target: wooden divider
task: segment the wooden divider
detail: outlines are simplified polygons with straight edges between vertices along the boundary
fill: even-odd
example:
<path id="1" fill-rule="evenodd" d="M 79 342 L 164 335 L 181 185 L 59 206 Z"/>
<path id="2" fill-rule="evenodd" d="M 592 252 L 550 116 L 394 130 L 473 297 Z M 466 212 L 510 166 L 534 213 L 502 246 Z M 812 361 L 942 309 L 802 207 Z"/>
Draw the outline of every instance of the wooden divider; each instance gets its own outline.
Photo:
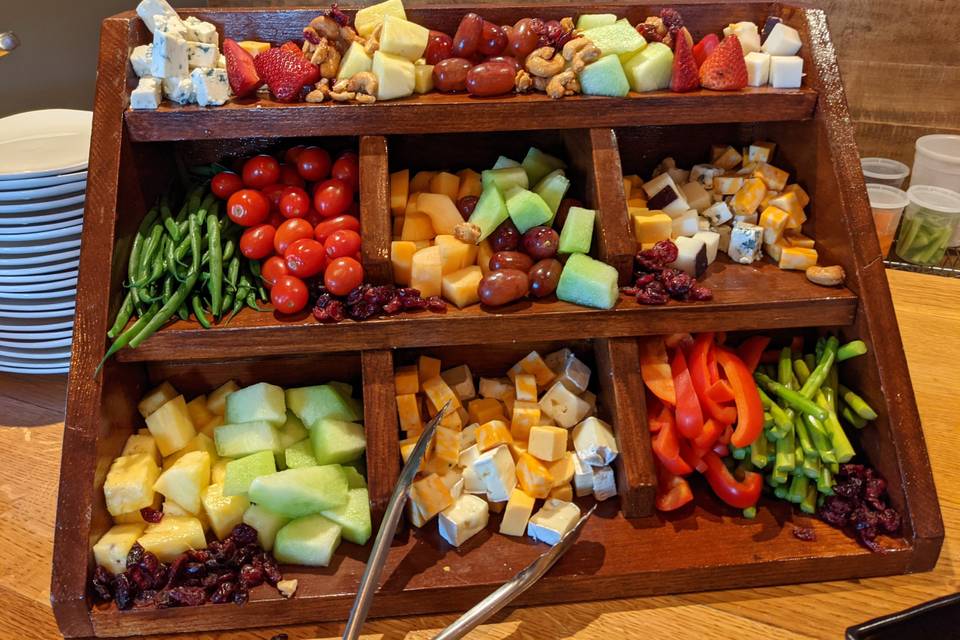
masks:
<path id="1" fill-rule="evenodd" d="M 361 358 L 363 382 L 365 427 L 367 440 L 368 489 L 375 531 L 378 527 L 399 476 L 400 466 L 399 439 L 393 370 L 393 354 L 390 350 L 362 351 Z"/>
<path id="2" fill-rule="evenodd" d="M 360 210 L 362 241 L 361 251 L 366 280 L 373 284 L 388 284 L 393 282 L 390 258 L 390 242 L 392 231 L 391 225 L 387 147 L 386 139 L 381 136 L 362 136 L 360 140 L 359 150 L 360 172 Z"/>
<path id="3" fill-rule="evenodd" d="M 594 201 L 598 212 L 597 217 L 596 242 L 598 257 L 617 269 L 620 276 L 619 282 L 622 287 L 632 283 L 634 257 L 636 250 L 636 242 L 628 213 L 622 178 L 623 174 L 616 134 L 612 129 L 590 129 L 589 140 L 592 153 L 594 183 L 596 191 Z"/>

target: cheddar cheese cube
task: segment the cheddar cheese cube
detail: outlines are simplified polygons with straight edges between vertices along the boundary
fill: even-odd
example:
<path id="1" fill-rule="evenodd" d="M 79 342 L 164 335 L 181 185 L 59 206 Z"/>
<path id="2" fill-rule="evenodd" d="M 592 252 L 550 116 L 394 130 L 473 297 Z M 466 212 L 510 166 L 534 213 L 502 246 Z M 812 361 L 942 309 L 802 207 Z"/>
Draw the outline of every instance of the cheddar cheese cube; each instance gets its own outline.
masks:
<path id="1" fill-rule="evenodd" d="M 505 508 L 504 513 L 499 530 L 501 534 L 515 536 L 523 536 L 525 532 L 528 521 L 532 513 L 536 500 L 521 489 L 515 487 L 511 492 Z"/>
<path id="2" fill-rule="evenodd" d="M 754 214 L 762 201 L 767 189 L 763 181 L 756 178 L 746 180 L 743 187 L 734 195 L 730 207 L 735 216 L 739 215 L 745 216 Z"/>
<path id="3" fill-rule="evenodd" d="M 398 367 L 395 372 L 395 382 L 396 394 L 400 395 L 411 394 L 416 394 L 420 389 L 418 370 L 416 365 Z"/>
<path id="4" fill-rule="evenodd" d="M 796 247 L 787 247 L 782 250 L 780 259 L 778 263 L 779 268 L 783 269 L 804 270 L 817 264 L 818 256 L 816 249 L 811 249 Z"/>
<path id="5" fill-rule="evenodd" d="M 794 193 L 798 200 L 800 206 L 805 208 L 810 202 L 810 198 L 804 189 L 797 184 L 792 184 L 787 186 L 783 189 L 783 193 Z"/>
<path id="6" fill-rule="evenodd" d="M 517 365 L 508 372 L 508 376 L 512 381 L 517 373 L 526 373 L 534 375 L 538 388 L 545 388 L 556 376 L 554 372 L 548 367 L 541 356 L 535 350 L 522 359 Z M 515 367 L 519 367 L 519 371 L 515 371 Z M 514 375 L 510 375 L 510 371 L 514 371 Z"/>
<path id="7" fill-rule="evenodd" d="M 783 191 L 789 178 L 789 173 L 765 162 L 757 165 L 753 174 L 755 178 L 759 178 L 766 184 L 767 188 L 778 191 Z"/>
<path id="8" fill-rule="evenodd" d="M 422 386 L 425 381 L 440 376 L 442 364 L 439 359 L 421 355 L 418 359 L 417 365 L 419 378 L 422 392 Z"/>
<path id="9" fill-rule="evenodd" d="M 541 460 L 551 462 L 559 460 L 565 456 L 567 451 L 568 430 L 558 427 L 537 425 L 530 428 L 528 450 L 530 454 Z"/>
<path id="10" fill-rule="evenodd" d="M 423 423 L 420 412 L 419 404 L 415 394 L 402 394 L 396 396 L 396 402 L 401 430 L 409 433 L 414 431 L 418 433 L 423 430 Z"/>
<path id="11" fill-rule="evenodd" d="M 449 401 L 451 411 L 462 406 L 462 404 L 457 396 L 440 375 L 422 381 L 423 391 L 428 401 L 432 404 L 437 412 Z"/>
<path id="12" fill-rule="evenodd" d="M 510 430 L 515 439 L 520 440 L 528 440 L 530 431 L 532 427 L 536 426 L 540 423 L 541 409 L 537 402 L 519 401 L 514 402 L 511 414 L 511 426 Z"/>
<path id="13" fill-rule="evenodd" d="M 452 494 L 440 475 L 433 473 L 413 483 L 409 489 L 411 502 L 416 505 L 418 511 L 424 522 L 427 522 L 453 503 Z"/>
<path id="14" fill-rule="evenodd" d="M 439 425 L 455 431 L 459 433 L 462 430 L 464 423 L 459 413 L 460 409 L 448 411 L 440 421 Z M 431 415 L 436 415 L 437 411 L 435 408 L 431 408 Z"/>
<path id="15" fill-rule="evenodd" d="M 517 478 L 523 491 L 534 498 L 546 498 L 553 487 L 553 479 L 547 467 L 533 456 L 525 452 L 516 463 Z"/>
<path id="16" fill-rule="evenodd" d="M 482 424 L 497 419 L 505 421 L 503 406 L 499 401 L 493 398 L 479 398 L 468 401 L 468 422 Z"/>
<path id="17" fill-rule="evenodd" d="M 519 401 L 536 402 L 538 398 L 537 382 L 535 376 L 526 373 L 516 375 L 514 379 L 515 391 L 515 398 Z"/>
<path id="18" fill-rule="evenodd" d="M 646 209 L 648 201 L 644 198 L 640 197 L 634 197 L 627 200 L 628 211 L 629 210 Z"/>
<path id="19" fill-rule="evenodd" d="M 661 212 L 657 212 L 650 215 L 633 215 L 633 225 L 636 242 L 640 244 L 647 244 L 669 239 L 672 232 L 672 220 L 669 215 Z"/>
<path id="20" fill-rule="evenodd" d="M 394 282 L 399 285 L 408 286 L 410 282 L 412 267 L 413 257 L 417 250 L 416 244 L 408 240 L 395 240 L 391 242 L 391 249 L 390 254 L 393 271 Z"/>
<path id="21" fill-rule="evenodd" d="M 773 244 L 779 241 L 790 219 L 790 215 L 786 212 L 774 206 L 768 206 L 761 214 L 759 222 L 760 226 L 764 228 L 763 235 L 764 244 Z"/>
<path id="22" fill-rule="evenodd" d="M 573 486 L 568 482 L 553 487 L 547 497 L 547 499 L 555 499 L 570 502 L 573 500 Z"/>
<path id="23" fill-rule="evenodd" d="M 513 440 L 510 429 L 507 427 L 506 423 L 500 420 L 492 420 L 477 427 L 475 435 L 478 447 L 481 452 L 487 451 L 503 444 L 509 445 Z"/>
<path id="24" fill-rule="evenodd" d="M 438 426 L 435 433 L 433 455 L 438 458 L 453 465 L 457 463 L 460 455 L 460 431 L 442 426 Z"/>

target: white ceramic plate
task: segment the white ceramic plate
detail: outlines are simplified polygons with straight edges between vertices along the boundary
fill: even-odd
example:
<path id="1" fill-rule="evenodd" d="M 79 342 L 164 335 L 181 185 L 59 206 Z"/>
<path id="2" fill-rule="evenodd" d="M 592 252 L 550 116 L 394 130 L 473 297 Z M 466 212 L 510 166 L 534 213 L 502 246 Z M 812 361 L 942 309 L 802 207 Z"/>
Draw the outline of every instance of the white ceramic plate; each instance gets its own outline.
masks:
<path id="1" fill-rule="evenodd" d="M 72 330 L 74 325 L 74 321 L 73 317 L 65 318 L 49 318 L 45 319 L 14 317 L 5 317 L 0 314 L 0 335 L 4 332 L 25 333 L 34 333 L 65 330 Z"/>
<path id="2" fill-rule="evenodd" d="M 35 178 L 13 179 L 0 179 L 0 191 L 31 189 L 53 186 L 87 179 L 88 173 L 85 166 L 84 170 L 71 173 L 66 173 Z"/>
<path id="3" fill-rule="evenodd" d="M 6 227 L 0 227 L 0 246 L 11 243 L 18 242 L 56 240 L 62 238 L 79 237 L 82 232 L 82 222 L 78 222 L 72 221 L 70 226 L 65 226 L 58 228 L 40 231 L 32 231 L 30 226 L 26 226 L 22 232 L 12 232 Z"/>
<path id="4" fill-rule="evenodd" d="M 35 189 L 7 191 L 0 190 L 0 202 L 18 202 L 48 199 L 73 194 L 85 192 L 86 186 L 86 180 L 81 181 L 72 182 Z"/>
<path id="5" fill-rule="evenodd" d="M 7 312 L 29 313 L 61 310 L 74 309 L 76 305 L 76 296 L 72 294 L 52 296 L 44 300 L 18 299 L 12 299 L 0 295 L 0 313 Z"/>
<path id="6" fill-rule="evenodd" d="M 67 318 L 72 322 L 75 315 L 75 307 L 71 306 L 67 308 L 62 309 L 39 311 L 14 311 L 0 310 L 0 330 L 4 323 L 10 320 L 14 320 L 18 321 L 23 320 L 49 320 L 57 318 Z"/>
<path id="7" fill-rule="evenodd" d="M 12 340 L 0 339 L 0 349 L 5 348 L 11 348 L 16 350 L 70 348 L 72 341 L 72 337 L 53 339 L 47 338 L 43 339 L 25 340 Z"/>
<path id="8" fill-rule="evenodd" d="M 0 119 L 0 180 L 30 178 L 75 172 L 86 167 L 88 159 L 92 124 L 92 112 L 62 109 L 52 109 L 21 113 Z"/>
<path id="9" fill-rule="evenodd" d="M 46 331 L 41 330 L 35 331 L 26 330 L 24 331 L 4 331 L 0 328 L 0 339 L 14 342 L 21 341 L 46 341 L 63 339 L 72 340 L 73 331 L 72 324 L 69 328 Z"/>
<path id="10" fill-rule="evenodd" d="M 0 213 L 19 214 L 37 212 L 44 212 L 82 205 L 85 199 L 85 191 L 78 194 L 65 197 L 25 202 L 8 203 L 0 204 Z"/>
<path id="11" fill-rule="evenodd" d="M 60 221 L 41 224 L 28 224 L 6 225 L 0 224 L 0 235 L 14 239 L 13 236 L 28 236 L 35 233 L 44 233 L 52 231 L 61 231 L 75 227 L 82 231 L 82 226 L 83 222 L 82 217 Z"/>
<path id="12" fill-rule="evenodd" d="M 4 267 L 13 268 L 22 266 L 27 267 L 35 265 L 44 265 L 64 260 L 68 260 L 78 258 L 81 250 L 77 248 L 72 250 L 58 251 L 51 253 L 4 255 L 0 256 L 0 268 Z"/>
<path id="13" fill-rule="evenodd" d="M 36 349 L 4 348 L 0 348 L 0 363 L 10 359 L 35 360 L 62 360 L 70 357 L 70 346 L 64 348 L 47 348 L 41 347 Z"/>
<path id="14" fill-rule="evenodd" d="M 68 238 L 44 240 L 24 240 L 8 241 L 0 236 L 0 260 L 6 257 L 29 256 L 35 255 L 39 252 L 51 254 L 55 252 L 65 253 L 79 248 L 81 243 L 80 235 Z"/>
<path id="15" fill-rule="evenodd" d="M 78 277 L 76 271 L 54 274 L 44 274 L 37 276 L 38 282 L 25 282 L 26 276 L 19 280 L 9 279 L 0 279 L 0 296 L 15 297 L 20 294 L 30 294 L 55 295 L 58 290 L 75 290 Z"/>
<path id="16" fill-rule="evenodd" d="M 0 365 L 0 372 L 20 374 L 46 375 L 61 374 L 65 374 L 69 372 L 69 361 L 65 364 L 56 366 L 49 368 L 28 368 Z"/>
<path id="17" fill-rule="evenodd" d="M 7 227 L 13 225 L 30 225 L 64 221 L 71 221 L 71 224 L 76 224 L 77 220 L 82 220 L 83 212 L 83 207 L 50 212 L 19 214 L 4 214 L 0 213 L 0 227 Z"/>
<path id="18" fill-rule="evenodd" d="M 78 261 L 52 265 L 44 265 L 40 267 L 32 267 L 28 269 L 12 270 L 0 270 L 0 286 L 7 287 L 17 287 L 54 282 L 58 283 L 64 280 L 78 277 Z"/>
<path id="19" fill-rule="evenodd" d="M 68 297 L 74 298 L 76 294 L 76 287 L 52 290 L 36 291 L 38 290 L 16 291 L 5 291 L 0 286 L 0 304 L 8 304 L 32 300 L 41 301 L 51 300 Z"/>

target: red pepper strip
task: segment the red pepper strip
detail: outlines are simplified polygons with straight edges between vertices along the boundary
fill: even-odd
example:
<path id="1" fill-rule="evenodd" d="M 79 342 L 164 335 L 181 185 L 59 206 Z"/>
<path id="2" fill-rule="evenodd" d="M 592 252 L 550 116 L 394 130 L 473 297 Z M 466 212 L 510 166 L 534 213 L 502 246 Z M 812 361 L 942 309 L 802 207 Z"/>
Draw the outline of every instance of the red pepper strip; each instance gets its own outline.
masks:
<path id="1" fill-rule="evenodd" d="M 640 362 L 641 374 L 645 384 L 653 394 L 665 403 L 674 406 L 677 402 L 675 389 L 671 373 L 669 361 L 663 339 L 659 337 L 639 338 Z"/>
<path id="2" fill-rule="evenodd" d="M 718 331 L 715 335 L 717 345 L 724 345 L 726 341 L 727 337 L 727 333 L 722 331 Z"/>
<path id="3" fill-rule="evenodd" d="M 718 443 L 713 447 L 712 451 L 714 453 L 722 458 L 728 457 L 730 453 L 727 445 Z"/>
<path id="4" fill-rule="evenodd" d="M 693 336 L 689 333 L 675 333 L 673 334 L 669 334 L 664 338 L 665 346 L 669 349 L 673 349 L 680 347 L 686 349 L 695 342 Z"/>
<path id="5" fill-rule="evenodd" d="M 666 418 L 659 431 L 653 439 L 652 444 L 653 451 L 662 465 L 673 474 L 683 476 L 692 473 L 693 469 L 680 455 L 680 444 L 672 414 L 668 410 L 663 414 Z"/>
<path id="6" fill-rule="evenodd" d="M 713 491 L 722 501 L 735 508 L 744 509 L 754 506 L 759 499 L 763 483 L 762 475 L 755 472 L 745 472 L 743 481 L 738 481 L 717 455 L 709 451 L 703 458 L 707 468 L 705 475 Z"/>
<path id="7" fill-rule="evenodd" d="M 729 383 L 725 380 L 718 380 L 707 389 L 706 393 L 707 397 L 719 404 L 726 404 L 734 401 L 734 395 Z"/>
<path id="8" fill-rule="evenodd" d="M 718 366 L 716 361 L 715 348 L 711 347 L 708 351 L 707 356 L 707 365 L 709 373 L 709 379 L 711 384 L 714 384 L 720 380 L 720 375 Z"/>
<path id="9" fill-rule="evenodd" d="M 674 422 L 672 410 L 661 403 L 659 406 L 659 410 L 656 414 L 648 413 L 648 425 L 651 433 L 659 433 L 667 422 L 672 425 Z"/>
<path id="10" fill-rule="evenodd" d="M 763 352 L 760 359 L 760 363 L 765 364 L 775 364 L 779 362 L 780 354 L 780 350 L 768 350 Z"/>
<path id="11" fill-rule="evenodd" d="M 729 444 L 733 433 L 733 429 L 732 425 L 727 425 L 724 430 L 718 438 L 717 442 L 725 446 Z"/>
<path id="12" fill-rule="evenodd" d="M 737 355 L 744 363 L 749 371 L 753 373 L 759 363 L 763 353 L 770 341 L 770 337 L 757 335 L 759 336 L 753 336 L 744 341 L 737 349 Z"/>
<path id="13" fill-rule="evenodd" d="M 656 510 L 664 512 L 673 511 L 693 501 L 693 493 L 687 481 L 682 477 L 672 474 L 661 465 L 657 465 L 657 488 L 655 500 Z"/>
<path id="14" fill-rule="evenodd" d="M 676 349 L 671 362 L 671 367 L 677 399 L 676 410 L 676 421 L 679 432 L 688 439 L 692 439 L 698 436 L 703 428 L 703 412 L 688 369 L 682 349 Z"/>
<path id="15" fill-rule="evenodd" d="M 737 409 L 737 425 L 730 442 L 737 447 L 743 448 L 749 445 L 762 433 L 764 421 L 762 404 L 753 376 L 742 361 L 731 351 L 722 347 L 717 347 L 717 354 L 718 363 L 722 369 L 733 390 Z"/>
<path id="16" fill-rule="evenodd" d="M 706 472 L 706 465 L 702 458 L 704 452 L 699 451 L 695 448 L 690 440 L 680 439 L 680 455 L 681 459 L 694 469 L 702 474 Z"/>
<path id="17" fill-rule="evenodd" d="M 697 396 L 705 414 L 723 424 L 733 424 L 737 416 L 734 407 L 724 407 L 710 397 L 708 391 L 711 387 L 708 358 L 710 352 L 714 350 L 712 333 L 707 332 L 698 334 L 690 354 L 689 375 Z M 679 391 L 680 384 L 676 377 L 676 371 L 674 371 L 675 385 Z M 680 419 L 680 408 L 678 399 L 678 422 Z"/>
<path id="18" fill-rule="evenodd" d="M 711 450 L 724 430 L 725 425 L 709 417 L 704 423 L 703 429 L 700 435 L 694 439 L 692 443 L 695 450 L 702 453 Z"/>

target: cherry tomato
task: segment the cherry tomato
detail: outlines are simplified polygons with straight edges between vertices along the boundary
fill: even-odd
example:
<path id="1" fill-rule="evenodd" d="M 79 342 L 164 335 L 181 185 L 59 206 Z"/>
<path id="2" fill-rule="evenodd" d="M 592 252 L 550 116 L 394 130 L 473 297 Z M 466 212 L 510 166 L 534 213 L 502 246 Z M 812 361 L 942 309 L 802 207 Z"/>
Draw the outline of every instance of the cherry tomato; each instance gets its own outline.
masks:
<path id="1" fill-rule="evenodd" d="M 285 252 L 284 257 L 288 269 L 291 274 L 303 278 L 307 278 L 323 273 L 327 263 L 327 257 L 324 251 L 324 245 L 311 238 L 304 238 L 291 243 Z"/>
<path id="2" fill-rule="evenodd" d="M 285 151 L 284 156 L 284 163 L 296 167 L 297 159 L 302 151 L 306 148 L 304 145 L 297 145 L 292 147 Z"/>
<path id="3" fill-rule="evenodd" d="M 280 166 L 276 159 L 266 154 L 256 156 L 247 160 L 243 167 L 243 181 L 248 187 L 255 188 L 262 188 L 275 183 L 279 180 L 280 174 Z"/>
<path id="4" fill-rule="evenodd" d="M 267 218 L 270 212 L 270 203 L 262 193 L 254 189 L 241 189 L 229 197 L 227 208 L 228 215 L 232 221 L 242 226 L 251 227 L 263 223 Z"/>
<path id="5" fill-rule="evenodd" d="M 303 219 L 308 221 L 313 227 L 315 227 L 323 222 L 324 220 L 315 209 L 311 205 L 306 215 L 303 216 Z"/>
<path id="6" fill-rule="evenodd" d="M 291 314 L 296 313 L 304 308 L 308 301 L 308 290 L 306 284 L 300 279 L 291 275 L 286 275 L 278 278 L 270 291 L 271 301 L 278 312 L 285 314 Z"/>
<path id="7" fill-rule="evenodd" d="M 266 223 L 274 227 L 274 228 L 278 228 L 286 219 L 277 211 L 272 211 Z"/>
<path id="8" fill-rule="evenodd" d="M 278 279 L 283 276 L 290 275 L 286 262 L 283 257 L 274 255 L 264 261 L 261 265 L 261 277 L 268 288 L 273 287 Z"/>
<path id="9" fill-rule="evenodd" d="M 320 242 L 325 242 L 328 237 L 334 232 L 342 229 L 347 230 L 351 230 L 359 233 L 360 229 L 360 222 L 356 217 L 348 215 L 337 216 L 337 217 L 325 220 L 315 226 L 315 238 Z"/>
<path id="10" fill-rule="evenodd" d="M 344 214 L 349 207 L 353 200 L 353 194 L 351 188 L 341 180 L 333 178 L 320 183 L 314 192 L 314 207 L 323 218 L 332 218 Z"/>
<path id="11" fill-rule="evenodd" d="M 280 199 L 278 209 L 285 218 L 302 218 L 311 210 L 311 200 L 307 192 L 303 188 L 288 185 Z"/>
<path id="12" fill-rule="evenodd" d="M 270 201 L 272 212 L 278 212 L 280 201 L 288 188 L 288 185 L 278 184 L 273 184 L 261 189 L 261 193 Z"/>
<path id="13" fill-rule="evenodd" d="M 324 243 L 324 247 L 328 258 L 333 259 L 348 256 L 353 256 L 359 251 L 361 243 L 361 237 L 356 231 L 345 229 L 334 231 L 334 232 L 327 237 Z"/>
<path id="14" fill-rule="evenodd" d="M 282 164 L 280 167 L 280 171 L 279 184 L 299 187 L 302 188 L 305 186 L 305 182 L 301 176 L 300 176 L 295 167 L 288 164 Z"/>
<path id="15" fill-rule="evenodd" d="M 329 263 L 324 273 L 324 284 L 328 291 L 334 295 L 344 296 L 363 283 L 364 272 L 362 266 L 356 259 L 348 257 L 341 257 L 333 260 Z"/>
<path id="16" fill-rule="evenodd" d="M 214 176 L 211 182 L 211 191 L 219 198 L 223 200 L 227 199 L 234 193 L 244 188 L 243 180 L 235 173 L 224 171 Z"/>
<path id="17" fill-rule="evenodd" d="M 267 257 L 274 251 L 273 243 L 276 230 L 274 227 L 268 224 L 261 224 L 247 229 L 241 236 L 239 245 L 242 254 L 248 258 L 259 260 Z"/>
<path id="18" fill-rule="evenodd" d="M 296 160 L 297 170 L 301 177 L 310 182 L 317 182 L 325 179 L 329 176 L 331 167 L 331 160 L 329 154 L 323 149 L 316 147 L 308 147 L 298 154 Z"/>
<path id="19" fill-rule="evenodd" d="M 277 229 L 274 239 L 274 247 L 278 255 L 283 255 L 290 244 L 296 240 L 313 237 L 313 227 L 305 220 L 298 218 L 291 218 L 282 223 Z"/>
<path id="20" fill-rule="evenodd" d="M 359 162 L 357 154 L 351 151 L 342 154 L 334 163 L 331 170 L 331 177 L 339 179 L 348 185 L 352 191 L 356 192 L 359 185 Z"/>

